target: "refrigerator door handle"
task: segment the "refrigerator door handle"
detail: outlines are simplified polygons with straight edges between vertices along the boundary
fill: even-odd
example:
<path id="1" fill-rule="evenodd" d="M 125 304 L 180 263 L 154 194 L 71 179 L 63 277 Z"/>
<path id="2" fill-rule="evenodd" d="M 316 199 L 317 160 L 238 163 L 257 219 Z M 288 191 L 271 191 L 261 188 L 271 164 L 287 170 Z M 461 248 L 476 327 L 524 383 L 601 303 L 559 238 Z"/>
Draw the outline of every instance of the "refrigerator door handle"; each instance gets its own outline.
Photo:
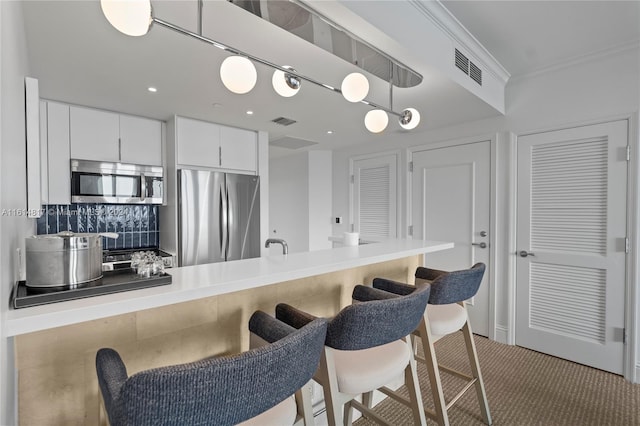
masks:
<path id="1" fill-rule="evenodd" d="M 236 189 L 235 186 L 231 188 L 227 185 L 226 191 L 226 195 L 227 199 L 228 207 L 229 220 L 227 225 L 228 227 L 228 232 L 226 252 L 225 254 L 228 261 L 229 260 L 229 256 L 232 251 L 231 247 L 232 241 L 234 241 L 236 237 L 236 233 L 238 232 L 236 228 L 237 224 L 235 219 L 237 214 L 235 210 L 235 202 L 234 198 Z"/>
<path id="2" fill-rule="evenodd" d="M 220 231 L 221 253 L 222 257 L 226 259 L 227 248 L 228 242 L 228 200 L 226 187 L 223 182 L 220 187 L 220 222 L 219 224 L 221 232 Z"/>

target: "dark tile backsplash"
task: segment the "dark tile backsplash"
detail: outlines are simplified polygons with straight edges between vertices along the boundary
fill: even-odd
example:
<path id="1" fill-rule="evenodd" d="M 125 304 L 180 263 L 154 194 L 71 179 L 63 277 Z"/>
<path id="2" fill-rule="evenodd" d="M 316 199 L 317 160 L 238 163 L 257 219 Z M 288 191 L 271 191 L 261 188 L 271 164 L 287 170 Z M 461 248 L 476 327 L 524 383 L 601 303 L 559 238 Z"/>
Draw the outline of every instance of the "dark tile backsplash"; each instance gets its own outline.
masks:
<path id="1" fill-rule="evenodd" d="M 103 248 L 112 250 L 119 249 L 155 248 L 159 247 L 158 206 L 152 205 L 120 205 L 98 204 L 73 204 L 69 205 L 43 205 L 44 213 L 37 221 L 37 234 L 53 234 L 67 230 L 80 233 L 115 232 L 119 234 L 119 239 L 103 238 Z"/>

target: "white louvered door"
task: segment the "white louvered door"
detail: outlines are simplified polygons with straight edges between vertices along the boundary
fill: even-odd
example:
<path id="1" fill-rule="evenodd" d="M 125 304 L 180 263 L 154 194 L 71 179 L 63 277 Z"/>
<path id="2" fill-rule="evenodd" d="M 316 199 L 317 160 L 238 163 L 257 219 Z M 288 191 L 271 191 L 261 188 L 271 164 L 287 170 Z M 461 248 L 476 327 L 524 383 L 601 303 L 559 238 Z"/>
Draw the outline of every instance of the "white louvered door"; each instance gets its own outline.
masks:
<path id="1" fill-rule="evenodd" d="M 390 154 L 372 158 L 353 160 L 353 196 L 352 209 L 354 230 L 360 233 L 362 237 L 381 238 L 395 238 L 397 234 L 397 154 Z"/>
<path id="2" fill-rule="evenodd" d="M 619 374 L 623 372 L 623 335 L 624 319 L 627 162 L 626 157 L 627 135 L 627 120 L 523 136 L 518 138 L 517 271 L 516 344 L 525 347 Z"/>

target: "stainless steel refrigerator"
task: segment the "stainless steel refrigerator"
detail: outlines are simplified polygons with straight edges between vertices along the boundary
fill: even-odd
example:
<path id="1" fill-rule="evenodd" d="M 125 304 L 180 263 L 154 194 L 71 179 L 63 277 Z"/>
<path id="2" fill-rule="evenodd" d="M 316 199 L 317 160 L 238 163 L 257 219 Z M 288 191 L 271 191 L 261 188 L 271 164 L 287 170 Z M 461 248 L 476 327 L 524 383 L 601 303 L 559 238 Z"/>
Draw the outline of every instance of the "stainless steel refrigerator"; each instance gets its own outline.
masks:
<path id="1" fill-rule="evenodd" d="M 178 170 L 179 204 L 179 261 L 181 266 L 185 266 L 259 257 L 261 249 L 260 238 L 260 213 L 259 176 L 254 176 L 196 170 Z"/>

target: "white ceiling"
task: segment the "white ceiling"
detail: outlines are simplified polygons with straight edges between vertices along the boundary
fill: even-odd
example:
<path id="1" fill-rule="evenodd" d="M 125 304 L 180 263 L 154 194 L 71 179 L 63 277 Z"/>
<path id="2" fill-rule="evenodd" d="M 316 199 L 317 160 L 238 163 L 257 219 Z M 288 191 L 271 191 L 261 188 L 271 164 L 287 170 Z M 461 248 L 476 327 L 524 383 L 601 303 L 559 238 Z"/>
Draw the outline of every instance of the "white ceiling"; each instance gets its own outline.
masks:
<path id="1" fill-rule="evenodd" d="M 514 77 L 536 71 L 582 57 L 639 42 L 640 38 L 640 2 L 634 1 L 477 1 L 443 0 L 444 5 Z"/>
<path id="2" fill-rule="evenodd" d="M 258 65 L 258 85 L 247 95 L 233 95 L 223 87 L 218 76 L 219 63 L 228 55 L 216 48 L 155 25 L 146 36 L 134 38 L 121 35 L 107 23 L 96 0 L 86 1 L 24 1 L 25 27 L 32 76 L 39 78 L 41 97 L 166 120 L 175 114 L 269 132 L 271 140 L 286 136 L 319 142 L 310 149 L 333 149 L 378 138 L 401 138 L 407 133 L 392 122 L 383 135 L 372 135 L 364 129 L 363 118 L 369 108 L 361 104 L 349 104 L 339 95 L 308 83 L 294 98 L 282 98 L 272 93 L 270 68 Z M 446 2 L 447 6 L 458 18 L 511 73 L 517 74 L 552 64 L 567 58 L 638 39 L 638 21 L 631 18 L 638 9 L 637 1 L 614 5 L 609 2 L 491 2 Z M 275 63 L 292 65 L 301 73 L 337 87 L 345 75 L 357 70 L 354 66 L 226 1 L 205 1 L 203 31 L 204 35 Z M 423 121 L 415 132 L 481 119 L 498 114 L 494 109 L 459 86 L 422 65 L 407 61 L 405 51 L 395 53 L 426 78 L 416 88 L 394 89 L 394 110 L 413 105 L 422 113 Z M 196 15 L 195 0 L 153 2 L 155 16 L 181 26 L 195 29 Z M 371 89 L 369 100 L 388 106 L 388 84 L 370 75 Z M 294 119 L 297 123 L 286 128 L 269 122 L 280 115 Z M 271 153 L 276 156 L 299 151 L 273 147 Z M 360 35 L 375 46 L 375 34 Z M 149 86 L 158 87 L 154 95 L 145 90 Z M 249 108 L 255 112 L 251 117 L 244 114 Z M 606 23 L 599 22 L 598 17 L 606 17 Z"/>

